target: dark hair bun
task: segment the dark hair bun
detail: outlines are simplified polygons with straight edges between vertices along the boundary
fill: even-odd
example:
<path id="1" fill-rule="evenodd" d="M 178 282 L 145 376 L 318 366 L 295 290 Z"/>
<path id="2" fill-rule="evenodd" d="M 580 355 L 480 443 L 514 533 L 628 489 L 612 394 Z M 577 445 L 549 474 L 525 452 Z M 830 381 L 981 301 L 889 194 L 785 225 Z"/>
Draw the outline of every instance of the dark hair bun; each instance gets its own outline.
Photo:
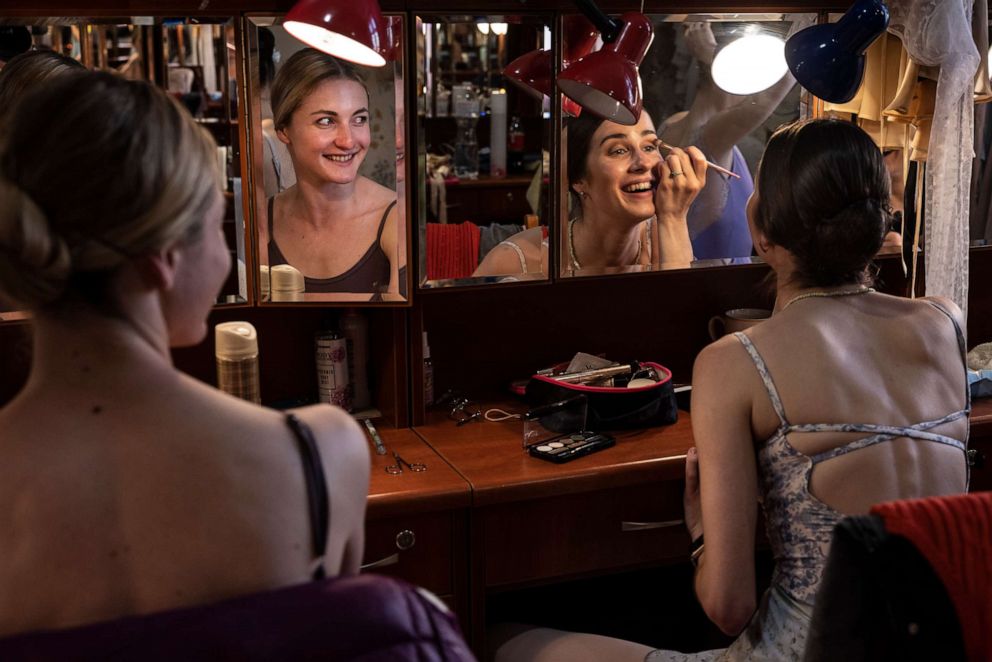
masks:
<path id="1" fill-rule="evenodd" d="M 796 258 L 796 278 L 800 285 L 825 287 L 869 280 L 868 266 L 882 244 L 889 221 L 889 176 L 880 150 L 863 130 L 851 123 L 828 119 L 816 119 L 792 123 L 781 128 L 770 139 L 759 167 L 756 224 L 772 242 L 789 250 Z"/>

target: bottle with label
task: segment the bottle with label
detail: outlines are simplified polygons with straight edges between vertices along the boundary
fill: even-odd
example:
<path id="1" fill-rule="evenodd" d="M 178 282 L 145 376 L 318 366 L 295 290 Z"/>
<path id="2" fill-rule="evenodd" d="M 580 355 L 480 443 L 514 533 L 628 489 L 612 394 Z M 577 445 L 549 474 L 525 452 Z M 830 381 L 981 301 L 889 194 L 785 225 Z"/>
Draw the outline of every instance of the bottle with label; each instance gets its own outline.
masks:
<path id="1" fill-rule="evenodd" d="M 519 116 L 514 115 L 511 120 L 508 130 L 508 148 L 507 152 L 508 170 L 511 174 L 522 174 L 524 171 L 524 152 L 525 138 L 521 120 Z"/>
<path id="2" fill-rule="evenodd" d="M 453 160 L 453 168 L 455 176 L 464 179 L 477 179 L 479 174 L 479 150 L 476 132 L 478 117 L 478 99 L 471 84 L 460 84 L 453 87 L 452 105 L 457 124 L 455 139 L 455 148 Z"/>
<path id="3" fill-rule="evenodd" d="M 427 336 L 427 332 L 425 330 L 422 335 L 423 361 L 424 401 L 425 406 L 431 406 L 434 402 L 434 381 L 433 368 Z"/>
<path id="4" fill-rule="evenodd" d="M 351 405 L 348 370 L 347 341 L 339 333 L 331 331 L 317 333 L 315 354 L 318 382 L 318 401 L 328 403 L 339 406 L 346 410 L 351 411 Z"/>
<path id="5" fill-rule="evenodd" d="M 458 177 L 464 179 L 477 179 L 479 174 L 479 152 L 476 131 L 477 120 L 475 118 L 459 117 L 457 121 L 457 125 L 454 158 L 454 174 Z"/>
<path id="6" fill-rule="evenodd" d="M 368 358 L 368 322 L 365 316 L 354 308 L 350 308 L 341 316 L 340 325 L 342 334 L 347 340 L 349 374 L 352 388 L 352 405 L 355 410 L 367 409 L 371 403 L 371 399 L 368 382 L 367 362 Z"/>
<path id="7" fill-rule="evenodd" d="M 506 115 L 507 103 L 507 94 L 502 90 L 494 90 L 490 96 L 490 107 L 491 111 L 490 122 L 490 149 L 491 149 L 489 174 L 493 177 L 504 177 L 507 173 L 507 119 Z"/>

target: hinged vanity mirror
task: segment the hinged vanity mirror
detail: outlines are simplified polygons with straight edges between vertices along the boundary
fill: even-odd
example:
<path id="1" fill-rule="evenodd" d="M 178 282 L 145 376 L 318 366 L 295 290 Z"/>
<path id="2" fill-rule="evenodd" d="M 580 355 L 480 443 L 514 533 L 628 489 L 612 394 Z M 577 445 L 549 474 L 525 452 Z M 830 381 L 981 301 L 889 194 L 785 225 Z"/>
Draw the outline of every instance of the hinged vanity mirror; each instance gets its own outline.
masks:
<path id="1" fill-rule="evenodd" d="M 259 278 L 260 303 L 402 303 L 407 301 L 409 244 L 404 122 L 404 17 L 387 15 L 390 41 L 384 67 L 356 65 L 308 47 L 285 31 L 280 17 L 248 17 L 245 29 L 249 106 L 252 217 Z"/>
<path id="2" fill-rule="evenodd" d="M 750 263 L 754 259 L 746 214 L 747 201 L 753 189 L 753 177 L 767 138 L 778 126 L 809 114 L 808 97 L 788 71 L 782 50 L 788 34 L 816 22 L 817 14 L 677 14 L 649 16 L 654 36 L 639 68 L 644 108 L 635 126 L 600 120 L 563 96 L 562 194 L 558 238 L 560 276 L 567 277 Z M 709 167 L 704 186 L 689 207 L 679 200 L 678 191 L 662 192 L 669 180 L 688 176 L 673 168 L 660 169 L 657 164 L 670 154 L 668 146 L 682 147 L 699 146 L 707 160 L 733 173 L 729 176 Z M 575 17 L 563 17 L 563 52 L 590 51 L 576 42 L 588 40 L 587 30 L 569 29 Z M 671 221 L 672 209 L 681 210 L 678 220 Z"/>
<path id="3" fill-rule="evenodd" d="M 426 288 L 548 279 L 549 212 L 551 208 L 549 161 L 552 120 L 549 96 L 552 74 L 551 17 L 535 15 L 491 16 L 425 15 L 416 19 L 417 84 L 419 283 Z"/>
<path id="4" fill-rule="evenodd" d="M 5 61 L 27 50 L 50 50 L 75 60 L 87 68 L 112 72 L 130 79 L 149 81 L 169 91 L 217 142 L 217 160 L 223 176 L 226 209 L 223 228 L 231 254 L 232 268 L 218 298 L 217 304 L 244 304 L 248 302 L 248 283 L 246 269 L 246 235 L 243 210 L 238 112 L 239 102 L 235 45 L 237 41 L 234 19 L 200 17 L 184 19 L 168 19 L 157 16 L 128 16 L 124 17 L 66 17 L 0 18 L 0 25 L 19 47 L 3 55 Z M 23 319 L 24 313 L 7 310 L 0 302 L 0 321 Z"/>

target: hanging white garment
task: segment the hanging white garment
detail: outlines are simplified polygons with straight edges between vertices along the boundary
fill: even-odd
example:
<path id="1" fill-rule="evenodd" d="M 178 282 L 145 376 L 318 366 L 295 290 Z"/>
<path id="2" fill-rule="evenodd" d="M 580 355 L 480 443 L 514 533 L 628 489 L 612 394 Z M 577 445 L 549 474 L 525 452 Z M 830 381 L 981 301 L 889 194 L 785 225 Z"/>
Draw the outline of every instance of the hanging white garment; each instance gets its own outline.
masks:
<path id="1" fill-rule="evenodd" d="M 940 295 L 952 298 L 967 314 L 969 238 L 969 187 L 973 154 L 974 79 L 979 63 L 979 55 L 973 40 L 962 35 L 971 35 L 972 0 L 889 0 L 890 31 L 900 36 L 911 58 L 920 64 L 940 67 L 926 174 L 925 233 L 926 289 L 928 295 Z"/>

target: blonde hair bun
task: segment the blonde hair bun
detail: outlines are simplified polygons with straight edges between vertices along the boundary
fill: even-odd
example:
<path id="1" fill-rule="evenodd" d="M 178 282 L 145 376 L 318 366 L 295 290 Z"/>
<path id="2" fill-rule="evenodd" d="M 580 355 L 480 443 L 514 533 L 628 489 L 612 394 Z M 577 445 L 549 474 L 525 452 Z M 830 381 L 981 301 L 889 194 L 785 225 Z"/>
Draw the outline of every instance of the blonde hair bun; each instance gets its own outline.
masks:
<path id="1" fill-rule="evenodd" d="M 17 187 L 0 177 L 0 291 L 5 299 L 18 307 L 35 308 L 54 301 L 60 297 L 65 287 L 71 271 L 71 260 L 67 245 L 63 239 L 52 232 L 46 216 L 29 196 Z"/>

